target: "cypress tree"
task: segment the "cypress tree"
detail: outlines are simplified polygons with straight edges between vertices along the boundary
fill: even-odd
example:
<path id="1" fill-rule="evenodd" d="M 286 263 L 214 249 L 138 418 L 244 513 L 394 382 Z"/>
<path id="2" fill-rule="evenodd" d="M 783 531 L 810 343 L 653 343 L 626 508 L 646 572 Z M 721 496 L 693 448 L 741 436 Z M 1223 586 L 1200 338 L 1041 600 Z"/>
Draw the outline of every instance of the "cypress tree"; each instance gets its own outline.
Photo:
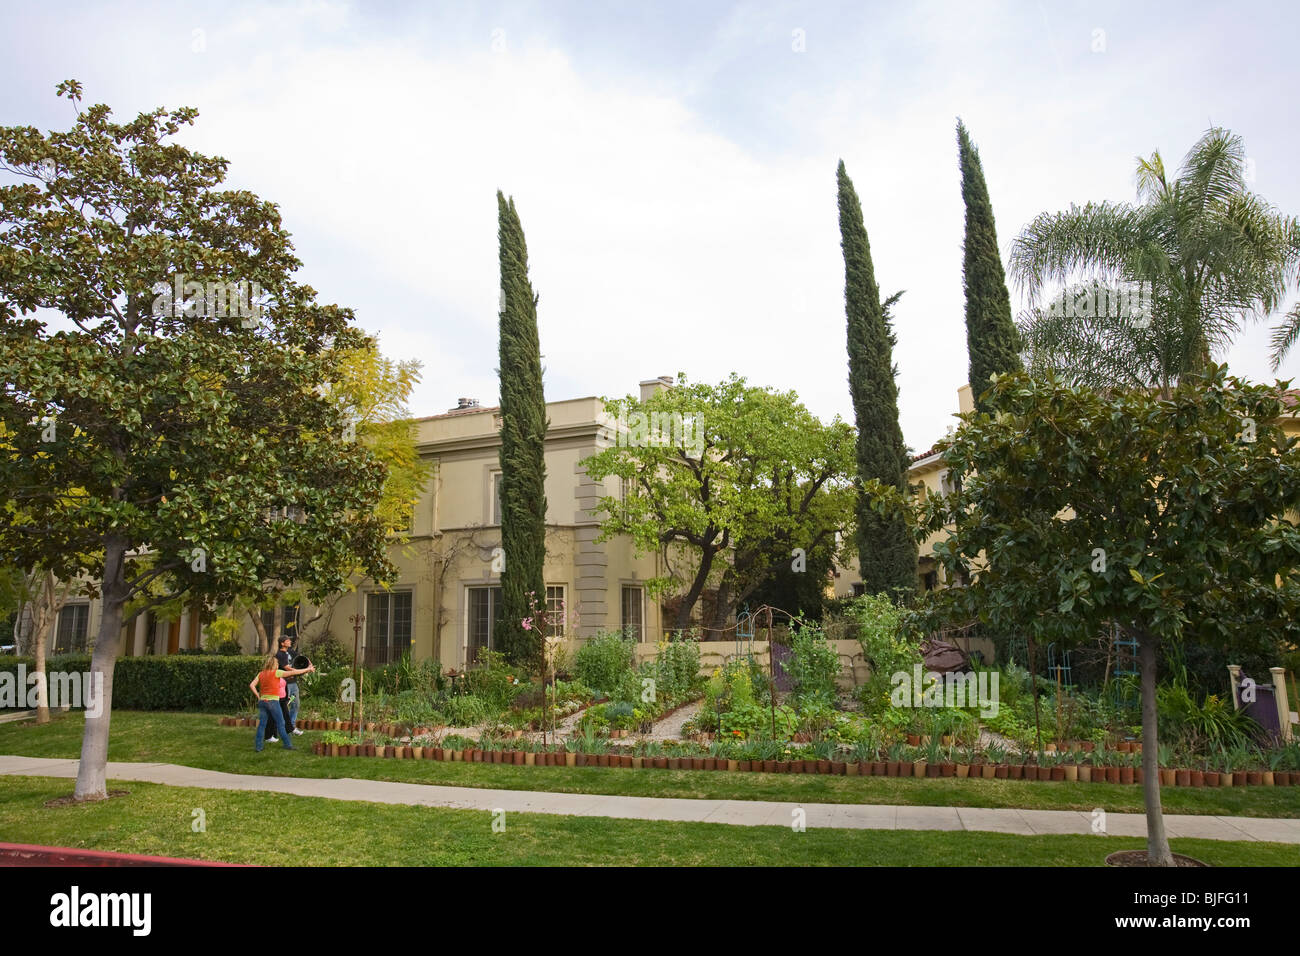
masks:
<path id="1" fill-rule="evenodd" d="M 909 460 L 898 417 L 898 392 L 891 352 L 895 343 L 888 312 L 900 293 L 881 303 L 859 200 L 842 160 L 837 169 L 840 226 L 846 278 L 845 294 L 850 387 L 857 428 L 857 460 L 859 480 L 874 479 L 906 491 Z M 869 500 L 859 491 L 857 511 L 857 539 L 860 573 L 868 594 L 889 592 L 898 600 L 907 600 L 916 589 L 917 546 L 901 516 L 886 518 L 871 510 Z"/>
<path id="2" fill-rule="evenodd" d="M 979 154 L 962 122 L 958 120 L 957 130 L 963 199 L 965 206 L 965 229 L 963 270 L 965 294 L 965 314 L 969 361 L 969 379 L 977 408 L 984 410 L 979 396 L 989 388 L 991 374 L 1003 374 L 1021 369 L 1019 336 L 1013 321 L 1003 265 L 999 255 L 993 212 Z"/>
<path id="3" fill-rule="evenodd" d="M 547 426 L 536 310 L 537 300 L 528 277 L 525 238 L 515 206 L 498 191 L 501 310 L 499 318 L 499 368 L 501 419 L 501 532 L 506 564 L 501 575 L 502 599 L 494 629 L 494 644 L 512 663 L 523 665 L 539 663 L 541 656 L 541 621 L 526 631 L 521 622 L 545 606 L 545 544 L 544 443 Z"/>

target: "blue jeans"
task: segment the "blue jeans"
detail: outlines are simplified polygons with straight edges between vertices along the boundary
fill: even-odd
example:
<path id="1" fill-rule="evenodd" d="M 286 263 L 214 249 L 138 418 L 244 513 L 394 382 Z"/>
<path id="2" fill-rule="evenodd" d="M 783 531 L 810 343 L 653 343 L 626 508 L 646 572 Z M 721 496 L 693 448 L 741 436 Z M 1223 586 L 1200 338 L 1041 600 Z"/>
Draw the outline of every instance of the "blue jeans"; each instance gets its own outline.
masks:
<path id="1" fill-rule="evenodd" d="M 279 700 L 259 700 L 259 722 L 256 734 L 255 749 L 260 753 L 263 749 L 267 726 L 269 721 L 273 721 L 276 734 L 281 740 L 285 749 L 294 749 L 285 731 L 283 715 L 281 711 Z"/>
<path id="2" fill-rule="evenodd" d="M 297 726 L 297 717 L 299 710 L 299 691 L 297 683 L 291 681 L 286 684 L 286 689 L 289 701 L 288 707 L 289 715 L 288 727 L 291 730 Z"/>

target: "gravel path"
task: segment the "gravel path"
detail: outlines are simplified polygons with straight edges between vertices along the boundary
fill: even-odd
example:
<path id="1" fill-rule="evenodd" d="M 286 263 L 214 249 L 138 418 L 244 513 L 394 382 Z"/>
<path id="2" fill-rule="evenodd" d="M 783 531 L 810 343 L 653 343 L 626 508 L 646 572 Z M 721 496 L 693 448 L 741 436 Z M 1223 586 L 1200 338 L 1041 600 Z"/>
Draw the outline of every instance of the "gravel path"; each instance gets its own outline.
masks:
<path id="1" fill-rule="evenodd" d="M 697 714 L 702 705 L 702 700 L 697 700 L 686 705 L 656 723 L 649 734 L 642 739 L 663 741 L 681 739 L 681 731 L 683 724 Z"/>

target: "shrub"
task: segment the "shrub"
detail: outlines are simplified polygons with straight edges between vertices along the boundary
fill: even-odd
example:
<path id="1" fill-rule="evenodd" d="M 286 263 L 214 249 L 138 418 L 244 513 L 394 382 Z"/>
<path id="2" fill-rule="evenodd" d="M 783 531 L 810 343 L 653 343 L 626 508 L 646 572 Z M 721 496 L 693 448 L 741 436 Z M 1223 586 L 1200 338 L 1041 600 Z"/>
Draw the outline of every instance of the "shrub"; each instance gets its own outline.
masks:
<path id="1" fill-rule="evenodd" d="M 867 714 L 877 713 L 888 708 L 892 686 L 892 675 L 900 671 L 911 674 L 915 664 L 923 662 L 918 642 L 904 631 L 901 613 L 886 594 L 860 596 L 848 606 L 845 613 L 856 626 L 865 661 L 870 668 L 870 676 L 858 693 Z"/>
<path id="2" fill-rule="evenodd" d="M 489 715 L 488 707 L 482 699 L 472 695 L 462 695 L 447 698 L 442 704 L 441 708 L 451 725 L 461 727 L 473 726 L 486 720 Z"/>
<path id="3" fill-rule="evenodd" d="M 634 644 L 616 632 L 593 637 L 584 643 L 577 651 L 574 662 L 577 676 L 582 683 L 603 694 L 610 694 L 615 691 L 623 674 L 631 670 L 635 654 Z"/>
<path id="4" fill-rule="evenodd" d="M 479 653 L 478 665 L 469 671 L 466 679 L 470 694 L 481 699 L 490 710 L 499 712 L 507 708 L 514 697 L 529 685 L 525 677 L 521 677 L 522 672 L 507 664 L 504 654 L 483 649 Z"/>
<path id="5" fill-rule="evenodd" d="M 298 652 L 308 657 L 318 670 L 323 671 L 335 668 L 352 667 L 352 654 L 332 633 L 327 631 L 310 638 L 305 638 Z"/>
<path id="6" fill-rule="evenodd" d="M 690 641 L 666 641 L 659 644 L 658 655 L 654 663 L 657 694 L 663 701 L 675 703 L 689 696 L 699 682 L 700 656 L 698 643 Z"/>
<path id="7" fill-rule="evenodd" d="M 823 637 L 820 629 L 813 627 L 800 627 L 795 630 L 791 639 L 791 656 L 785 668 L 793 683 L 792 691 L 799 697 L 815 696 L 833 698 L 841 666 L 838 654 L 833 645 Z"/>
<path id="8" fill-rule="evenodd" d="M 115 664 L 113 683 L 113 708 L 147 710 L 190 710 L 225 712 L 251 709 L 255 701 L 247 686 L 260 669 L 262 657 L 201 655 L 121 657 Z M 47 672 L 89 672 L 91 656 L 82 654 L 51 657 L 47 661 Z M 0 670 L 17 674 L 17 665 L 24 664 L 28 675 L 34 672 L 34 659 L 13 657 L 5 658 Z"/>

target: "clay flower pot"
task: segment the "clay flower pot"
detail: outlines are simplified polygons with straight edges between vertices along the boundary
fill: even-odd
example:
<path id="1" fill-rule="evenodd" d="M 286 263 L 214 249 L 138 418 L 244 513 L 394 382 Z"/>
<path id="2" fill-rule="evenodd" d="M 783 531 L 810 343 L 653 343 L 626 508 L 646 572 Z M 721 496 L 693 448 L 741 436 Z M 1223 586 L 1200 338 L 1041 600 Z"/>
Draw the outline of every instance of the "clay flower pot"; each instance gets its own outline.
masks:
<path id="1" fill-rule="evenodd" d="M 332 743 L 328 745 L 328 756 L 334 757 L 338 756 L 338 745 Z"/>
<path id="2" fill-rule="evenodd" d="M 1106 777 L 1108 783 L 1120 783 L 1120 767 L 1106 767 Z"/>
<path id="3" fill-rule="evenodd" d="M 1007 778 L 1015 780 L 1023 779 L 1026 775 L 1025 771 L 1026 767 L 1022 764 L 1010 764 L 1006 766 L 1008 770 Z"/>
<path id="4" fill-rule="evenodd" d="M 1263 779 L 1263 774 L 1259 771 L 1249 771 L 1247 774 L 1247 784 L 1251 786 L 1258 786 L 1262 785 Z"/>
<path id="5" fill-rule="evenodd" d="M 870 766 L 870 774 L 874 776 L 884 776 L 888 775 L 888 767 L 889 765 L 887 761 L 874 761 L 867 765 L 863 766 Z M 860 773 L 864 772 L 860 767 Z"/>
<path id="6" fill-rule="evenodd" d="M 664 757 L 654 757 L 652 762 L 655 769 L 666 769 L 668 766 L 668 760 Z"/>
<path id="7" fill-rule="evenodd" d="M 917 777 L 924 777 L 928 775 L 928 767 L 926 761 L 922 760 L 923 761 L 915 761 L 911 763 L 912 776 Z"/>
<path id="8" fill-rule="evenodd" d="M 1161 786 L 1174 786 L 1176 783 L 1176 770 L 1161 768 L 1159 771 L 1159 781 Z"/>
<path id="9" fill-rule="evenodd" d="M 1175 784 L 1179 787 L 1186 787 L 1190 786 L 1190 770 L 1178 769 L 1175 772 Z"/>
<path id="10" fill-rule="evenodd" d="M 1091 765 L 1085 764 L 1081 764 L 1077 766 L 1077 778 L 1079 782 L 1091 782 L 1093 769 Z"/>
<path id="11" fill-rule="evenodd" d="M 996 779 L 998 766 L 990 763 L 986 763 L 981 766 L 981 779 Z"/>
<path id="12" fill-rule="evenodd" d="M 944 762 L 939 764 L 940 776 L 947 778 L 956 776 L 956 764 L 954 763 Z"/>
<path id="13" fill-rule="evenodd" d="M 956 777 L 959 779 L 965 779 L 969 777 L 971 768 L 969 765 L 963 764 L 956 764 Z"/>
<path id="14" fill-rule="evenodd" d="M 994 766 L 994 779 L 1007 779 L 1010 771 L 1010 766 L 1007 764 L 999 764 Z"/>
<path id="15" fill-rule="evenodd" d="M 1108 782 L 1106 770 L 1107 768 L 1099 766 L 1095 766 L 1091 768 L 1091 782 L 1096 783 L 1104 783 Z"/>
<path id="16" fill-rule="evenodd" d="M 831 761 L 819 759 L 815 761 L 815 773 L 825 774 L 830 773 L 831 767 Z"/>
<path id="17" fill-rule="evenodd" d="M 1192 770 L 1190 773 L 1190 783 L 1192 787 L 1204 787 L 1204 771 Z"/>
<path id="18" fill-rule="evenodd" d="M 906 737 L 908 745 L 914 747 L 920 745 L 920 739 L 919 735 L 909 734 Z"/>
<path id="19" fill-rule="evenodd" d="M 1079 770 L 1079 766 L 1075 764 L 1068 764 L 1061 768 L 1064 772 L 1064 780 L 1067 782 L 1077 782 Z"/>
<path id="20" fill-rule="evenodd" d="M 1134 768 L 1130 766 L 1119 767 L 1119 782 L 1122 784 L 1134 784 Z"/>
<path id="21" fill-rule="evenodd" d="M 898 777 L 900 773 L 901 762 L 897 761 L 886 761 L 886 776 L 891 777 Z"/>
<path id="22" fill-rule="evenodd" d="M 1220 786 L 1220 776 L 1217 772 L 1209 771 L 1204 771 L 1204 782 L 1206 787 L 1212 787 L 1216 788 Z M 1136 782 L 1141 782 L 1140 779 Z"/>

